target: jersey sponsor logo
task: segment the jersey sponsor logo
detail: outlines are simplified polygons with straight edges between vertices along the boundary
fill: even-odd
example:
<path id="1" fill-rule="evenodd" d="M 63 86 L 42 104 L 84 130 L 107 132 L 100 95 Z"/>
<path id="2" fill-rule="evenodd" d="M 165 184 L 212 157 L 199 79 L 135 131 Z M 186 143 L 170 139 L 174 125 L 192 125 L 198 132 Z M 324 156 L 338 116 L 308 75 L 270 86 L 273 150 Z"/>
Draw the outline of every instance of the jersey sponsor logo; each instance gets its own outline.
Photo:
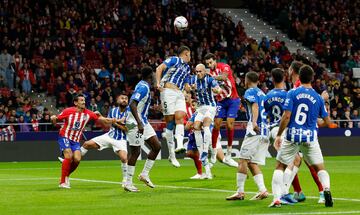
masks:
<path id="1" fill-rule="evenodd" d="M 140 93 L 136 93 L 135 96 L 136 99 L 140 99 L 140 95 L 141 97 Z"/>

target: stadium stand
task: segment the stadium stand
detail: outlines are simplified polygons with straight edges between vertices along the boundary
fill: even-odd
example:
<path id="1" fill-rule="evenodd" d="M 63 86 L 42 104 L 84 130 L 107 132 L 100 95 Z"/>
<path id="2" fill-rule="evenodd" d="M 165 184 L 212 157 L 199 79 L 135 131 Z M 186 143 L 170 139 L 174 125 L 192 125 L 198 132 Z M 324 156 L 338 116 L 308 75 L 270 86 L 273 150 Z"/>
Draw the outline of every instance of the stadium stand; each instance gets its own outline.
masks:
<path id="1" fill-rule="evenodd" d="M 155 68 L 168 56 L 174 55 L 178 46 L 186 43 L 192 50 L 191 66 L 199 63 L 207 52 L 216 52 L 219 61 L 228 63 L 233 69 L 239 94 L 244 95 L 244 76 L 249 70 L 260 73 L 261 89 L 266 92 L 273 87 L 270 78 L 270 70 L 275 67 L 287 69 L 292 60 L 301 60 L 313 67 L 316 72 L 316 80 L 313 87 L 318 91 L 328 90 L 330 96 L 329 109 L 333 119 L 349 120 L 338 125 L 342 127 L 360 127 L 350 121 L 359 118 L 360 92 L 358 82 L 352 80 L 351 69 L 360 65 L 359 19 L 351 19 L 358 14 L 358 10 L 346 4 L 342 5 L 339 1 L 331 5 L 325 1 L 298 1 L 290 6 L 287 1 L 265 1 L 267 5 L 260 5 L 262 1 L 251 1 L 250 8 L 265 8 L 257 14 L 269 22 L 278 14 L 280 15 L 273 21 L 287 31 L 289 36 L 304 42 L 304 44 L 314 49 L 321 63 L 317 64 L 296 53 L 290 53 L 284 42 L 278 39 L 270 40 L 266 38 L 258 42 L 248 37 L 241 22 L 233 23 L 230 19 L 213 8 L 201 5 L 210 5 L 210 1 L 190 1 L 186 4 L 181 1 L 171 1 L 170 5 L 153 0 L 115 2 L 105 1 L 69 1 L 43 1 L 22 0 L 18 1 L 4 1 L 0 3 L 3 10 L 0 15 L 0 50 L 0 125 L 5 123 L 24 122 L 33 123 L 23 130 L 37 130 L 36 122 L 48 122 L 49 109 L 42 106 L 40 99 L 32 99 L 31 94 L 45 93 L 56 98 L 56 106 L 59 110 L 72 104 L 73 94 L 81 92 L 87 95 L 87 107 L 107 115 L 108 108 L 113 105 L 114 97 L 122 92 L 129 94 L 139 79 L 139 68 L 145 64 Z M 186 15 L 190 24 L 190 30 L 176 33 L 172 27 L 172 19 L 179 14 Z M 150 114 L 150 119 L 161 119 L 159 93 L 153 88 L 153 99 Z M 240 107 L 238 120 L 245 120 L 245 109 Z M 40 126 L 39 129 L 53 130 L 53 127 Z M 330 39 L 329 32 L 336 37 Z M 282 16 L 287 17 L 285 24 Z M 20 126 L 14 129 L 20 131 Z"/>

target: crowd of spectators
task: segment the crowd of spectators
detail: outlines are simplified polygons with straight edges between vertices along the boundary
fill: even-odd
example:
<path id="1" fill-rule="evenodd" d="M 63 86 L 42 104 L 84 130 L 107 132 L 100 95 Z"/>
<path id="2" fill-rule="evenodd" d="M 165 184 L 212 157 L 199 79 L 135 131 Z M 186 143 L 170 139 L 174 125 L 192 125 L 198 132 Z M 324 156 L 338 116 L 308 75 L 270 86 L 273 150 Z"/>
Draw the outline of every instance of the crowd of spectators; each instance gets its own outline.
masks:
<path id="1" fill-rule="evenodd" d="M 134 86 L 140 80 L 139 69 L 146 64 L 155 69 L 164 59 L 175 54 L 179 45 L 188 45 L 192 51 L 191 67 L 201 62 L 204 55 L 210 51 L 218 55 L 218 61 L 228 63 L 233 69 L 239 94 L 244 95 L 244 76 L 249 71 L 259 72 L 261 83 L 259 87 L 265 92 L 273 88 L 270 76 L 271 69 L 277 67 L 287 68 L 293 60 L 300 60 L 312 66 L 316 72 L 315 89 L 319 92 L 327 89 L 330 95 L 329 110 L 333 119 L 344 119 L 349 121 L 341 123 L 342 127 L 359 126 L 350 121 L 358 118 L 360 92 L 357 82 L 351 79 L 351 75 L 341 70 L 334 76 L 321 64 L 310 61 L 300 51 L 291 54 L 284 43 L 277 38 L 271 40 L 264 38 L 260 41 L 248 38 L 241 22 L 235 24 L 227 17 L 210 6 L 210 0 L 191 1 L 149 0 L 100 1 L 91 0 L 63 1 L 49 0 L 22 0 L 18 1 L 2 1 L 0 13 L 0 52 L 0 124 L 18 122 L 32 122 L 27 126 L 15 126 L 16 131 L 36 130 L 55 130 L 53 126 L 44 126 L 39 122 L 49 122 L 49 110 L 43 107 L 40 99 L 30 99 L 35 93 L 45 93 L 56 97 L 56 108 L 60 111 L 64 108 L 72 105 L 72 99 L 75 94 L 82 93 L 86 96 L 87 108 L 105 115 L 114 104 L 115 97 L 123 92 L 130 94 Z M 150 119 L 162 119 L 159 94 L 153 87 Z M 172 26 L 173 19 L 179 15 L 187 17 L 189 24 L 189 29 L 183 32 L 176 32 Z M 237 120 L 246 120 L 245 108 L 240 107 Z M 287 80 L 287 90 L 292 87 Z"/>

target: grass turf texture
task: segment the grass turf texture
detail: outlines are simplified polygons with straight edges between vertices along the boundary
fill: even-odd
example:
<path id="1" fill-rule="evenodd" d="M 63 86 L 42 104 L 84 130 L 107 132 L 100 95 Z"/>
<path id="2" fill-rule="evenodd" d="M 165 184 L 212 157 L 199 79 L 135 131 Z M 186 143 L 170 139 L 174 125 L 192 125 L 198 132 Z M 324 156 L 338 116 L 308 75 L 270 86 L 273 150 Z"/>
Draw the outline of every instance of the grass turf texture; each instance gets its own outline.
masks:
<path id="1" fill-rule="evenodd" d="M 122 180 L 120 161 L 82 161 L 79 167 L 71 177 L 71 190 L 58 188 L 58 180 L 60 173 L 60 162 L 38 162 L 0 163 L 0 185 L 1 189 L 0 202 L 0 214 L 86 214 L 203 214 L 263 214 L 298 213 L 310 214 L 316 212 L 322 213 L 333 212 L 343 213 L 350 211 L 360 211 L 360 196 L 359 192 L 360 182 L 360 157 L 325 157 L 325 163 L 330 175 L 333 198 L 344 198 L 353 200 L 334 200 L 334 208 L 326 208 L 322 205 L 317 204 L 317 198 L 308 198 L 305 202 L 290 206 L 284 206 L 280 208 L 267 208 L 273 197 L 260 201 L 248 201 L 254 194 L 246 194 L 246 201 L 225 201 L 225 197 L 234 193 L 236 185 L 236 169 L 217 163 L 213 169 L 214 180 L 189 180 L 196 173 L 192 160 L 180 160 L 182 167 L 177 169 L 171 166 L 167 160 L 157 161 L 150 175 L 154 184 L 159 186 L 154 189 L 148 188 L 138 181 L 136 176 L 140 173 L 143 167 L 144 161 L 138 161 L 134 180 L 141 192 L 137 193 L 127 193 L 117 183 Z M 317 188 L 307 168 L 304 164 L 300 169 L 299 175 L 302 187 L 306 196 L 318 197 Z M 271 181 L 275 160 L 269 158 L 263 172 L 267 188 L 271 191 Z M 252 177 L 246 181 L 245 190 L 254 192 L 257 190 Z M 93 182 L 75 179 L 84 179 L 104 181 L 109 182 Z M 192 189 L 190 188 L 206 188 L 204 189 Z"/>

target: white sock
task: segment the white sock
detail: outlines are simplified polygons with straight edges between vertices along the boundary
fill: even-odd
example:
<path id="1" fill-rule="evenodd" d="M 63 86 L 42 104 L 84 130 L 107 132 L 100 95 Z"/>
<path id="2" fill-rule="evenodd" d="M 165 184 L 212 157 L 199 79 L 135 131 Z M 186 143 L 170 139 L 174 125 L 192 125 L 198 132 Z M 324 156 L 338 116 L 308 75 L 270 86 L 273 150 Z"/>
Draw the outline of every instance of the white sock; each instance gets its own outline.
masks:
<path id="1" fill-rule="evenodd" d="M 165 132 L 168 148 L 169 150 L 169 154 L 171 158 L 175 158 L 175 150 L 174 152 L 175 148 L 174 139 L 173 130 L 166 129 Z"/>
<path id="2" fill-rule="evenodd" d="M 209 151 L 209 147 L 211 143 L 212 139 L 211 141 L 212 136 L 211 134 L 210 127 L 205 127 L 203 128 L 204 132 L 204 151 L 208 152 Z"/>
<path id="3" fill-rule="evenodd" d="M 149 172 L 153 166 L 155 161 L 153 160 L 147 159 L 146 161 L 142 172 L 141 175 L 146 176 L 150 175 L 149 174 Z"/>
<path id="4" fill-rule="evenodd" d="M 283 180 L 284 172 L 281 170 L 275 170 L 273 174 L 272 183 L 272 190 L 274 198 L 274 201 L 279 200 L 280 200 L 282 193 Z"/>
<path id="5" fill-rule="evenodd" d="M 135 166 L 132 166 L 128 165 L 127 172 L 126 183 L 128 184 L 132 184 L 132 181 L 135 170 Z"/>
<path id="6" fill-rule="evenodd" d="M 238 187 L 237 192 L 240 193 L 244 193 L 244 189 L 245 183 L 247 176 L 246 174 L 241 173 L 237 173 L 237 189 Z"/>
<path id="7" fill-rule="evenodd" d="M 205 172 L 207 175 L 211 175 L 211 171 L 210 166 L 207 161 L 207 165 L 204 165 L 205 171 Z"/>
<path id="8" fill-rule="evenodd" d="M 284 184 L 282 194 L 285 195 L 289 193 L 289 190 L 292 183 L 291 176 L 292 178 L 292 173 L 293 171 L 288 168 L 286 168 L 285 172 L 284 170 L 284 174 L 283 178 Z"/>
<path id="9" fill-rule="evenodd" d="M 196 145 L 201 156 L 202 150 L 202 146 L 204 142 L 202 132 L 199 130 L 195 130 L 194 133 Z"/>
<path id="10" fill-rule="evenodd" d="M 227 146 L 227 150 L 226 157 L 229 157 L 230 159 L 232 151 L 232 146 Z"/>
<path id="11" fill-rule="evenodd" d="M 126 181 L 127 175 L 127 170 L 128 166 L 127 163 L 122 163 L 122 171 L 123 181 L 125 179 Z"/>
<path id="12" fill-rule="evenodd" d="M 319 172 L 318 170 L 318 174 L 317 172 L 320 181 L 325 191 L 326 190 L 330 190 L 330 177 L 327 171 L 325 170 L 320 170 Z"/>
<path id="13" fill-rule="evenodd" d="M 177 124 L 175 130 L 175 137 L 177 141 L 176 140 L 177 144 L 177 148 L 183 148 L 184 131 L 184 125 L 182 124 Z"/>
<path id="14" fill-rule="evenodd" d="M 266 187 L 265 187 L 263 174 L 259 173 L 261 174 L 258 174 L 253 177 L 255 182 L 257 185 L 260 192 L 264 192 L 267 191 Z"/>
<path id="15" fill-rule="evenodd" d="M 295 166 L 293 166 L 291 178 L 290 177 L 291 184 L 294 179 L 297 173 L 298 173 L 299 167 Z"/>
<path id="16" fill-rule="evenodd" d="M 84 156 L 88 151 L 89 150 L 85 149 L 83 146 L 80 148 L 81 156 Z"/>

